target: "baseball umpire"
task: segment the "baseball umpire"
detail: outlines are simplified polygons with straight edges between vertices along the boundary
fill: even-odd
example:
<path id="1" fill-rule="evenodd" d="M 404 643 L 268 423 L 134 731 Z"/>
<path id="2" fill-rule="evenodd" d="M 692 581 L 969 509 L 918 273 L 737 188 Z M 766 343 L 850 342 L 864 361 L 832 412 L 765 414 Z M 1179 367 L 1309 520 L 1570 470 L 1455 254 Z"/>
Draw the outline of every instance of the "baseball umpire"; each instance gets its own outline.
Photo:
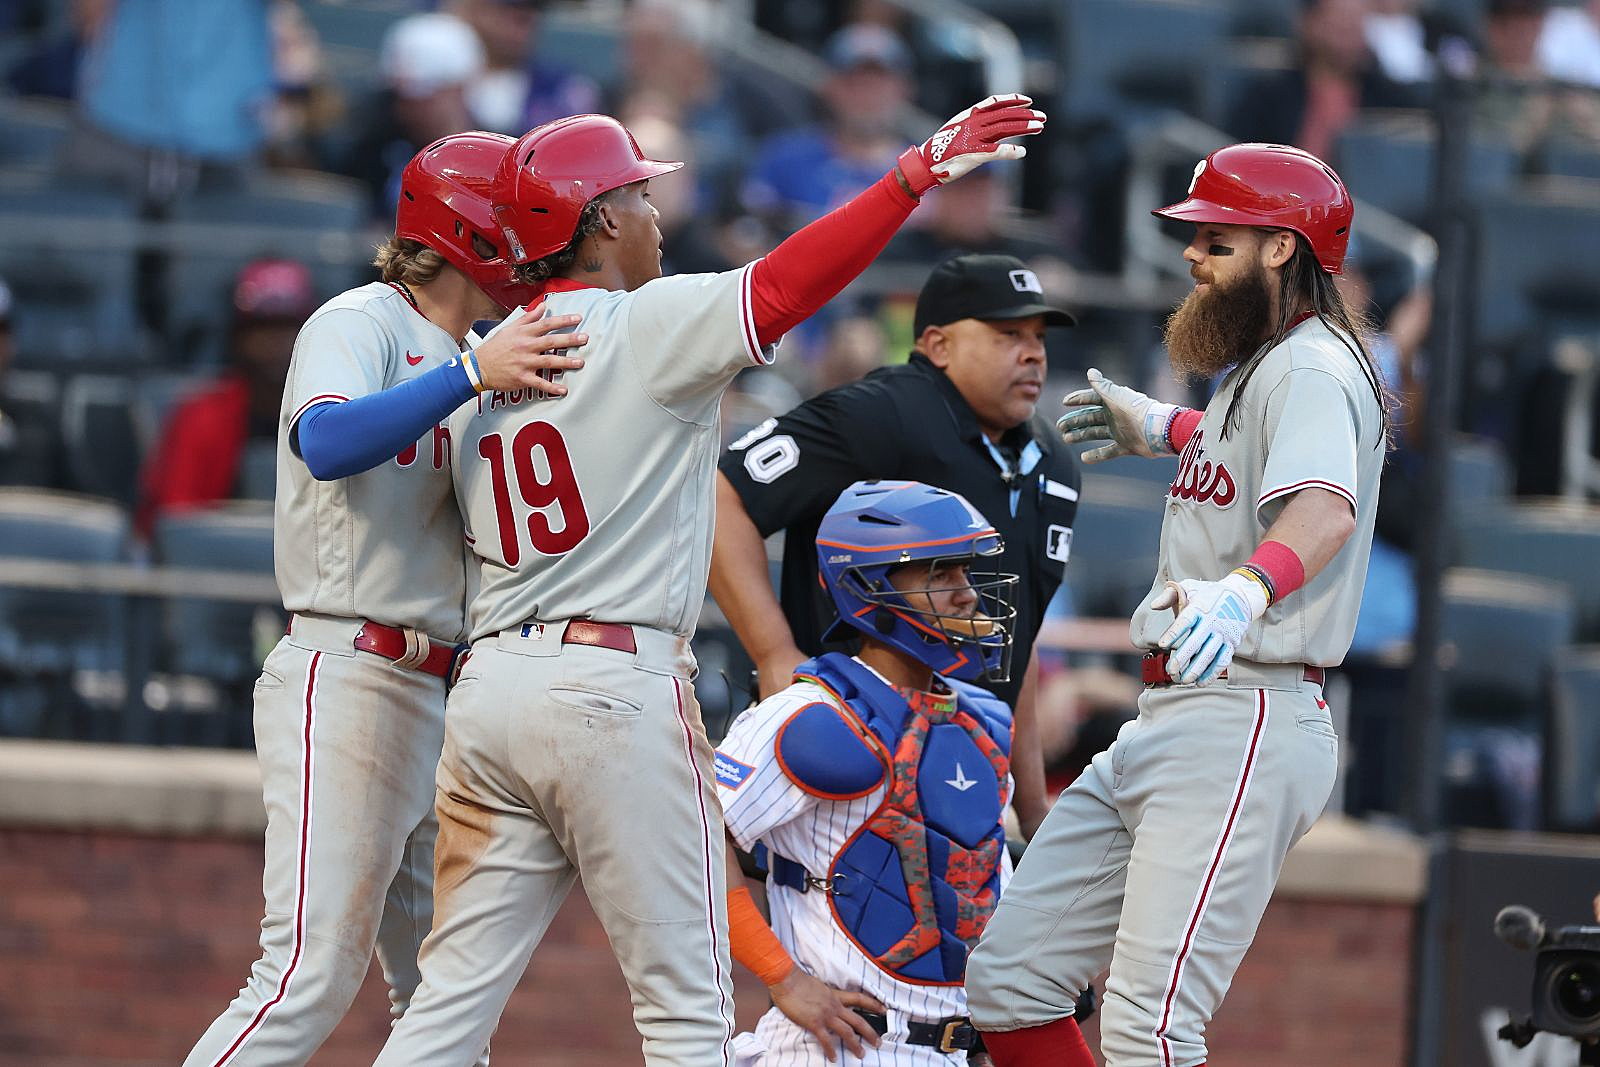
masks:
<path id="1" fill-rule="evenodd" d="M 916 482 L 880 481 L 850 485 L 823 517 L 817 537 L 823 583 L 837 610 L 835 629 L 857 635 L 860 653 L 827 652 L 798 666 L 793 684 L 740 715 L 717 750 L 716 774 L 728 835 L 737 845 L 765 853 L 773 926 L 767 926 L 733 862 L 728 867 L 732 952 L 768 984 L 774 1003 L 753 1034 L 739 1035 L 737 1067 L 814 1063 L 841 1045 L 862 1064 L 951 1067 L 979 1045 L 966 1013 L 962 984 L 968 951 L 987 922 L 1010 872 L 1001 818 L 1010 790 L 1011 713 L 1004 701 L 966 680 L 1003 672 L 1010 650 L 1016 576 L 989 571 L 1004 551 L 998 531 L 959 495 Z"/>
<path id="2" fill-rule="evenodd" d="M 188 1054 L 187 1067 L 304 1064 L 332 1031 L 357 993 L 376 945 L 396 1015 L 404 1012 L 418 980 L 415 954 L 430 925 L 434 835 L 433 776 L 442 743 L 446 686 L 463 632 L 466 573 L 460 518 L 450 496 L 451 439 L 440 421 L 484 384 L 502 388 L 557 389 L 541 375 L 582 365 L 562 351 L 581 343 L 584 335 L 558 332 L 579 319 L 527 317 L 481 345 L 470 326 L 533 295 L 514 283 L 486 190 L 512 139 L 471 132 L 446 138 L 421 151 L 404 170 L 395 233 L 376 258 L 385 279 L 338 295 L 309 317 L 298 335 L 280 412 L 274 539 L 277 579 L 292 625 L 266 660 L 255 690 L 255 738 L 267 814 L 261 956 L 244 988 Z"/>
<path id="3" fill-rule="evenodd" d="M 919 294 L 915 312 L 916 347 L 906 364 L 879 369 L 862 380 L 821 394 L 737 440 L 721 461 L 710 590 L 758 667 L 762 696 L 784 689 L 796 664 L 826 649 L 822 636 L 834 609 L 817 584 L 816 526 L 843 488 L 860 479 L 913 479 L 957 492 L 990 518 L 1005 540 L 1000 568 L 1019 575 L 1013 671 L 982 682 L 1016 710 L 1015 805 L 1025 837 L 1032 834 L 1048 809 L 1034 710 L 1037 675 L 1032 651 L 1045 608 L 1064 576 L 1079 493 L 1078 463 L 1034 410 L 1046 373 L 1045 328 L 1072 325 L 1072 316 L 1046 301 L 1036 275 L 1011 256 L 963 255 L 936 266 Z M 780 599 L 771 592 L 762 537 L 786 530 Z"/>
<path id="4" fill-rule="evenodd" d="M 1107 441 L 1084 458 L 1180 454 L 1180 469 L 1168 493 L 1155 582 L 1131 622 L 1132 641 L 1147 652 L 1139 716 L 1064 794 L 1044 822 L 968 965 L 969 1003 L 998 1067 L 1089 1067 L 1094 1063 L 1072 1016 L 1072 991 L 1108 965 L 1101 1048 L 1107 1067 L 1192 1067 L 1207 1060 L 1204 1033 L 1257 929 L 1287 851 L 1321 813 L 1334 782 L 1337 740 L 1322 693 L 1326 669 L 1340 664 L 1353 635 L 1370 545 L 1387 437 L 1385 390 L 1353 316 L 1334 285 L 1348 240 L 1354 205 L 1334 170 L 1303 150 L 1275 145 L 1245 144 L 1222 148 L 1197 165 L 1187 199 L 1155 213 L 1195 226 L 1184 256 L 1197 285 L 1167 323 L 1166 340 L 1175 372 L 1202 381 L 1227 372 L 1204 412 L 1167 406 L 1089 371 L 1089 388 L 1070 394 L 1060 425 L 1068 442 Z"/>
<path id="5" fill-rule="evenodd" d="M 776 342 L 863 271 L 914 208 L 920 194 L 989 160 L 1023 154 L 1001 139 L 1038 132 L 1045 121 L 1024 96 L 992 97 L 955 117 L 858 197 L 797 233 L 755 263 L 726 273 L 661 277 L 661 239 L 649 184 L 682 164 L 645 159 L 631 135 L 611 117 L 578 115 L 536 128 L 520 140 L 500 172 L 495 207 L 523 279 L 538 284 L 552 311 L 581 314 L 590 335 L 584 370 L 562 375 L 570 389 L 558 400 L 496 392 L 459 412 L 449 427 L 462 455 L 455 482 L 483 580 L 470 610 L 471 656 L 452 695 L 438 775 L 439 857 L 435 929 L 422 949 L 420 992 L 378 1059 L 384 1067 L 464 1067 L 485 1044 L 538 942 L 579 872 L 630 987 L 646 1064 L 697 1067 L 728 1063 L 732 1021 L 723 844 L 710 752 L 689 681 L 695 668 L 689 644 L 704 597 L 710 553 L 720 398 L 740 368 L 771 363 Z"/>

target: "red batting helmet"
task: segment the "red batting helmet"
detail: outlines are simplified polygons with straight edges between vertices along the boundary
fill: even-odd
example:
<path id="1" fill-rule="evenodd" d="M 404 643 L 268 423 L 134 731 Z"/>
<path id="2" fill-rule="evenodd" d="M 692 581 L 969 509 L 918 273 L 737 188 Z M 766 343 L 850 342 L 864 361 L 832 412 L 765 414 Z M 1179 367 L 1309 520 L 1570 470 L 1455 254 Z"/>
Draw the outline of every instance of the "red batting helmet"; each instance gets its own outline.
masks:
<path id="1" fill-rule="evenodd" d="M 1273 144 L 1247 143 L 1220 148 L 1197 164 L 1186 200 L 1152 212 L 1157 216 L 1184 221 L 1290 229 L 1305 238 L 1325 272 L 1341 274 L 1353 213 L 1353 202 L 1339 176 L 1319 158 L 1298 148 Z"/>
<path id="2" fill-rule="evenodd" d="M 542 125 L 522 136 L 502 161 L 496 179 L 495 212 L 515 264 L 531 263 L 565 248 L 576 232 L 582 210 L 594 197 L 619 187 L 680 169 L 683 163 L 646 159 L 632 135 L 615 118 L 599 115 L 576 115 Z"/>
<path id="3" fill-rule="evenodd" d="M 522 306 L 538 295 L 535 288 L 515 283 L 500 231 L 494 220 L 490 191 L 498 167 L 514 140 L 504 135 L 481 132 L 465 132 L 444 137 L 420 151 L 404 168 L 396 216 L 396 236 L 420 242 L 440 254 L 506 310 Z"/>

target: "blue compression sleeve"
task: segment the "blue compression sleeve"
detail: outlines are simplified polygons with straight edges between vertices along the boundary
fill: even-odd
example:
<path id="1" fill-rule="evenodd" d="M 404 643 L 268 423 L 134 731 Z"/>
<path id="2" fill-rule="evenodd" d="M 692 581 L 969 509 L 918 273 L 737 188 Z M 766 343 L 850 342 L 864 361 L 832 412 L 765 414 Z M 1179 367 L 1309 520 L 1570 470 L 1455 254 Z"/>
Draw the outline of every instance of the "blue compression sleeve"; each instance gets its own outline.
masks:
<path id="1" fill-rule="evenodd" d="M 324 481 L 340 479 L 372 469 L 399 454 L 476 393 L 458 358 L 425 374 L 382 391 L 346 401 L 320 404 L 302 414 L 292 432 L 291 444 L 316 479 Z"/>

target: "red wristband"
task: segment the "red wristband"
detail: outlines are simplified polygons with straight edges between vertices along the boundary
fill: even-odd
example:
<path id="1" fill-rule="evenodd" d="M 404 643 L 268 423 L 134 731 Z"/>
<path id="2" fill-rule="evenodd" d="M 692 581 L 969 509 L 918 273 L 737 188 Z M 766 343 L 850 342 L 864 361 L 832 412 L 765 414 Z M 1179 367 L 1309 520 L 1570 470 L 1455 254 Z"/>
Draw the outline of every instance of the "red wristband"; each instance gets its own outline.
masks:
<path id="1" fill-rule="evenodd" d="M 1188 408 L 1179 408 L 1169 421 L 1166 432 L 1168 443 L 1174 453 L 1181 453 L 1193 436 L 1205 413 L 1201 410 Z"/>
<path id="2" fill-rule="evenodd" d="M 1271 582 L 1274 602 L 1280 601 L 1301 587 L 1305 580 L 1305 571 L 1303 562 L 1289 546 L 1274 540 L 1268 540 L 1261 543 L 1247 563 L 1263 572 Z"/>

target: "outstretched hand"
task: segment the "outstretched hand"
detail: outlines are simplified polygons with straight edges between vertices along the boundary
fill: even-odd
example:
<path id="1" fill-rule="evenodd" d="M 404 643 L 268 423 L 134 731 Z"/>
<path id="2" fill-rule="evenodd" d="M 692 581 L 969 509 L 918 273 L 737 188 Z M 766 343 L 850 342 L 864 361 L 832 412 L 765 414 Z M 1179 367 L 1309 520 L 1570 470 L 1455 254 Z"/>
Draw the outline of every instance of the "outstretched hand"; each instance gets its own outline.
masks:
<path id="1" fill-rule="evenodd" d="M 1023 145 L 1000 143 L 1006 138 L 1036 134 L 1043 130 L 1047 117 L 1044 112 L 1032 109 L 1032 99 L 1019 93 L 990 97 L 952 117 L 923 144 L 908 149 L 898 158 L 899 169 L 913 195 L 920 196 L 936 185 L 952 182 L 984 163 L 997 159 L 1019 160 L 1027 154 Z"/>
<path id="2" fill-rule="evenodd" d="M 1071 409 L 1057 419 L 1056 426 L 1064 441 L 1071 444 L 1099 441 L 1112 442 L 1082 454 L 1083 462 L 1092 463 L 1127 455 L 1135 455 L 1150 458 L 1173 454 L 1167 438 L 1168 425 L 1177 409 L 1174 405 L 1161 403 L 1134 389 L 1120 385 L 1105 377 L 1095 368 L 1088 370 L 1088 387 L 1067 394 L 1061 403 Z"/>

